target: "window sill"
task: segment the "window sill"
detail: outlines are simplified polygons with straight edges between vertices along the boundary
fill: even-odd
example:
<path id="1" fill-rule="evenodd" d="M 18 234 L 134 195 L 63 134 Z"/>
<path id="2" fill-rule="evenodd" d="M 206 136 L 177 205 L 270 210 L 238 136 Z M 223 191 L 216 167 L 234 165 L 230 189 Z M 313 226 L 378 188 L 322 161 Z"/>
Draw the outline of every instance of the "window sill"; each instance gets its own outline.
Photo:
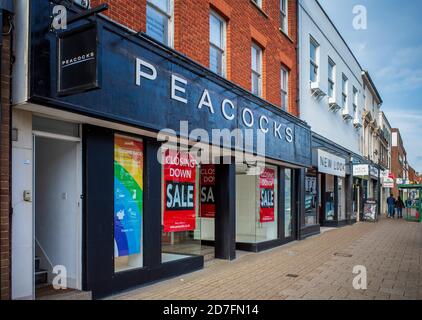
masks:
<path id="1" fill-rule="evenodd" d="M 290 42 L 294 44 L 294 40 L 284 31 L 283 32 L 282 28 L 279 28 L 280 33 L 284 35 Z"/>
<path id="2" fill-rule="evenodd" d="M 250 0 L 250 3 L 252 3 L 254 7 L 258 9 L 261 14 L 266 18 L 268 19 L 269 17 L 265 11 L 258 5 L 252 0 Z"/>

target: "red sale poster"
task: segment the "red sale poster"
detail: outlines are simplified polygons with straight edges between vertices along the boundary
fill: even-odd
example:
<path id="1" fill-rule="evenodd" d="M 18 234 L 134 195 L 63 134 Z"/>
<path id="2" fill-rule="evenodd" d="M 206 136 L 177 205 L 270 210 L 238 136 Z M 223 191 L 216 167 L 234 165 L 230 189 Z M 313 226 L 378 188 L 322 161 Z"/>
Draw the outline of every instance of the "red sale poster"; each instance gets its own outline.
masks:
<path id="1" fill-rule="evenodd" d="M 196 205 L 196 161 L 189 153 L 181 152 L 174 150 L 167 150 L 164 155 L 164 214 L 163 218 L 164 222 L 164 232 L 177 232 L 195 230 L 196 215 L 195 213 Z"/>
<path id="2" fill-rule="evenodd" d="M 275 174 L 275 170 L 270 168 L 265 168 L 260 175 L 259 181 L 260 187 L 260 223 L 274 222 L 275 218 L 274 217 L 274 196 Z"/>
<path id="3" fill-rule="evenodd" d="M 201 165 L 201 176 L 200 180 L 201 194 L 201 198 L 200 217 L 205 218 L 215 218 L 215 165 L 209 164 L 211 165 Z"/>

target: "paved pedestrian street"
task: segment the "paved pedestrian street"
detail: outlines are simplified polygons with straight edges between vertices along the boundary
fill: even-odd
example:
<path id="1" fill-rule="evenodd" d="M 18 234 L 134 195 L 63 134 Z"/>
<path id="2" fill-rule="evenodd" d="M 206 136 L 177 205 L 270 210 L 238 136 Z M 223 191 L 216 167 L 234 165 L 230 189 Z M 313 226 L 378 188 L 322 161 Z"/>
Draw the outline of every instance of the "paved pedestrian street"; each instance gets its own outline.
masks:
<path id="1" fill-rule="evenodd" d="M 216 260 L 207 263 L 203 270 L 111 297 L 113 299 L 257 299 L 262 300 L 273 299 L 277 300 L 296 299 L 422 299 L 422 224 L 383 218 L 377 223 L 360 223 L 338 229 L 332 229 L 308 239 L 261 253 L 241 253 L 239 258 L 232 262 Z M 357 265 L 365 266 L 367 270 L 367 290 L 356 290 L 353 286 L 353 268 Z"/>

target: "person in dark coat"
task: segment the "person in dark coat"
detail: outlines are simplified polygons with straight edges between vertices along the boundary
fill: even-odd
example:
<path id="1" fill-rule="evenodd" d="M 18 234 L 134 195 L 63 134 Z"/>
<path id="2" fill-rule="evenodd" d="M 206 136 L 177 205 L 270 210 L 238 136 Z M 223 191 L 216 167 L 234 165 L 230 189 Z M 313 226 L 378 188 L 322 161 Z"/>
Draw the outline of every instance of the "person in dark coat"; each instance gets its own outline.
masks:
<path id="1" fill-rule="evenodd" d="M 393 195 L 394 194 L 390 194 L 390 197 L 387 198 L 388 212 L 388 218 L 394 218 L 394 213 L 396 200 Z"/>
<path id="2" fill-rule="evenodd" d="M 405 209 L 405 205 L 403 201 L 400 196 L 399 196 L 396 202 L 397 213 L 398 215 L 398 219 L 403 218 L 402 211 L 404 207 Z"/>

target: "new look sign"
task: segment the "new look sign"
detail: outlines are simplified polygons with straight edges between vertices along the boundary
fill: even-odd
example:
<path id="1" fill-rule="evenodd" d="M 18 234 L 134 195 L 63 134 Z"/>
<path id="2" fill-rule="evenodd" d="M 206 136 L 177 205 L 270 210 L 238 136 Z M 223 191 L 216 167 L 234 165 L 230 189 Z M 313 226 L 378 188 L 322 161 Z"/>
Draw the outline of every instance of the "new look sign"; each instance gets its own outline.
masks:
<path id="1" fill-rule="evenodd" d="M 324 173 L 341 177 L 345 177 L 346 175 L 346 163 L 345 159 L 339 157 L 329 153 L 320 149 L 318 149 L 318 171 Z"/>

